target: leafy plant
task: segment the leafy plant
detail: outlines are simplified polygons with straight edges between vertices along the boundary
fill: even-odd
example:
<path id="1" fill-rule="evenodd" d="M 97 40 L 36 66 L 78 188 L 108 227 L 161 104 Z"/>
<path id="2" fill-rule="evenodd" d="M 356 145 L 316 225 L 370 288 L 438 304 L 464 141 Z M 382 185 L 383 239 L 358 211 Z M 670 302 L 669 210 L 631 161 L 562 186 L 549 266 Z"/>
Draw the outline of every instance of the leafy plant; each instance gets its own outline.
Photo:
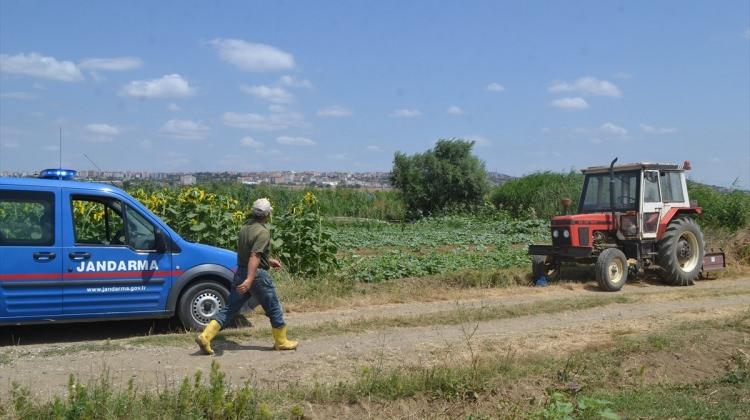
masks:
<path id="1" fill-rule="evenodd" d="M 207 192 L 200 188 L 193 187 L 180 190 L 171 190 L 167 189 L 157 190 L 149 193 L 142 189 L 130 192 L 134 197 L 140 201 L 178 233 L 185 238 L 197 242 L 232 249 L 236 246 L 237 234 L 245 217 L 237 200 L 231 197 Z"/>
<path id="2" fill-rule="evenodd" d="M 272 245 L 276 253 L 290 272 L 294 274 L 314 275 L 316 276 L 340 268 L 336 256 L 338 248 L 333 240 L 330 232 L 324 228 L 319 206 L 315 195 L 308 192 L 301 201 L 291 207 L 289 211 L 282 215 L 274 218 L 272 229 L 273 235 Z"/>
<path id="3" fill-rule="evenodd" d="M 533 414 L 535 418 L 544 419 L 561 419 L 588 418 L 617 419 L 621 418 L 608 406 L 612 404 L 608 401 L 584 396 L 578 396 L 571 399 L 567 395 L 560 392 L 553 392 L 550 396 L 547 405 L 542 409 Z"/>

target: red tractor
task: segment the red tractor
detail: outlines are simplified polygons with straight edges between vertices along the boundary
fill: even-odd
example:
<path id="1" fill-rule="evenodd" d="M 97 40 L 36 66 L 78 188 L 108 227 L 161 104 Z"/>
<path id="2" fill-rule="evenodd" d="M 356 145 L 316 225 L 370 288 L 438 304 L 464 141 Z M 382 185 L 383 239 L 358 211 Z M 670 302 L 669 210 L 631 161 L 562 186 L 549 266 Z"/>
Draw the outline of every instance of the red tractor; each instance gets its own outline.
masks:
<path id="1" fill-rule="evenodd" d="M 672 164 L 638 163 L 615 166 L 616 158 L 609 167 L 593 167 L 582 170 L 585 177 L 577 214 L 567 214 L 572 200 L 561 200 L 567 215 L 552 217 L 551 222 L 552 245 L 529 245 L 528 253 L 533 256 L 532 269 L 535 281 L 541 278 L 553 279 L 558 275 L 562 262 L 595 263 L 595 273 L 598 284 L 606 291 L 619 291 L 626 282 L 629 272 L 636 273 L 643 267 L 661 266 L 665 283 L 676 285 L 690 285 L 705 271 L 719 270 L 725 268 L 724 253 L 705 254 L 703 234 L 692 216 L 701 215 L 701 208 L 689 200 L 685 172 L 691 169 L 688 161 L 681 166 Z"/>

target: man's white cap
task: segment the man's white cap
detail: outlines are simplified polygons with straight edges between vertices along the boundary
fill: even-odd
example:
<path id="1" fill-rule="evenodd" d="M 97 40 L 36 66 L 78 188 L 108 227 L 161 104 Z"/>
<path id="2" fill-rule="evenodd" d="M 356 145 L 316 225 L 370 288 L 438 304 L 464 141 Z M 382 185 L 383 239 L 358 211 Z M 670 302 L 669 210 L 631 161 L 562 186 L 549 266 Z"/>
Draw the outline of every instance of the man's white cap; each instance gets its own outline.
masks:
<path id="1" fill-rule="evenodd" d="M 266 216 L 271 213 L 273 209 L 270 202 L 267 198 L 260 198 L 253 203 L 252 207 L 252 211 L 254 215 L 262 217 Z"/>

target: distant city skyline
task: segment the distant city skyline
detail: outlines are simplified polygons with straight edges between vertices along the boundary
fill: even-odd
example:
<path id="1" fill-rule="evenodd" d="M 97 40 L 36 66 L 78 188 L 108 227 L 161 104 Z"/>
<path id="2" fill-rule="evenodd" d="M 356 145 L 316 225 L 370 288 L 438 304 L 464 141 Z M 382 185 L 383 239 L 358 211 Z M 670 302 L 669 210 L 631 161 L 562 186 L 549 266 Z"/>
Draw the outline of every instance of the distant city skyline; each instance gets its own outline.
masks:
<path id="1" fill-rule="evenodd" d="M 475 151 L 489 170 L 516 176 L 544 170 L 563 171 L 608 163 L 615 156 L 622 162 L 651 161 L 694 164 L 688 177 L 711 185 L 750 187 L 750 4 L 746 1 L 706 2 L 648 1 L 508 2 L 485 1 L 275 2 L 239 1 L 215 2 L 64 2 L 7 0 L 0 2 L 0 171 L 35 171 L 59 165 L 58 133 L 63 131 L 62 166 L 80 170 L 96 169 L 84 153 L 102 169 L 117 171 L 183 172 L 320 171 L 372 172 L 390 170 L 394 152 L 417 153 L 432 147 L 439 138 L 461 138 L 476 141 Z"/>

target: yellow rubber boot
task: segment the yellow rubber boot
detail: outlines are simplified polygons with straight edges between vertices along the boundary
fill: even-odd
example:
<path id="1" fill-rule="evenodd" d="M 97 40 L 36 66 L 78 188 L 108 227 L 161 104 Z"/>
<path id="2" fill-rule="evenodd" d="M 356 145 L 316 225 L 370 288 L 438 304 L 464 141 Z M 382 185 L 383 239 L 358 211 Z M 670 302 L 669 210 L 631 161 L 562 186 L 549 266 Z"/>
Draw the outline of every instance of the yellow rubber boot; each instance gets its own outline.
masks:
<path id="1" fill-rule="evenodd" d="M 287 339 L 286 335 L 287 331 L 287 325 L 279 328 L 272 328 L 272 332 L 274 340 L 274 349 L 279 350 L 292 350 L 296 349 L 298 345 L 298 341 L 292 341 Z"/>
<path id="2" fill-rule="evenodd" d="M 203 352 L 208 355 L 214 355 L 214 351 L 211 347 L 211 342 L 215 337 L 221 329 L 221 325 L 216 321 L 212 320 L 204 329 L 202 333 L 198 335 L 195 339 L 195 341 Z"/>

